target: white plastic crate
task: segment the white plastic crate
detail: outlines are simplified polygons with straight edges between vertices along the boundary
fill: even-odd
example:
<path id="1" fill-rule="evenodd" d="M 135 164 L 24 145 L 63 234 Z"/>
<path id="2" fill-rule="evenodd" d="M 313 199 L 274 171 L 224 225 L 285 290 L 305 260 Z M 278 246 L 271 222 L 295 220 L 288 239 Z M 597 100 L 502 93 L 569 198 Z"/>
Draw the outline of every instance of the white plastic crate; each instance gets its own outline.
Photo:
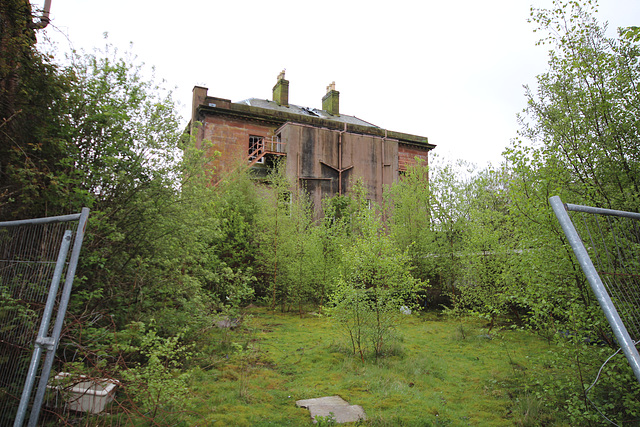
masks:
<path id="1" fill-rule="evenodd" d="M 114 400 L 115 396 L 116 388 L 119 383 L 117 380 L 104 378 L 98 379 L 91 379 L 84 376 L 73 376 L 67 372 L 62 372 L 54 377 L 53 382 L 49 387 L 55 390 L 57 395 L 62 398 L 67 409 L 80 412 L 86 412 L 96 414 L 102 412 L 108 403 Z"/>

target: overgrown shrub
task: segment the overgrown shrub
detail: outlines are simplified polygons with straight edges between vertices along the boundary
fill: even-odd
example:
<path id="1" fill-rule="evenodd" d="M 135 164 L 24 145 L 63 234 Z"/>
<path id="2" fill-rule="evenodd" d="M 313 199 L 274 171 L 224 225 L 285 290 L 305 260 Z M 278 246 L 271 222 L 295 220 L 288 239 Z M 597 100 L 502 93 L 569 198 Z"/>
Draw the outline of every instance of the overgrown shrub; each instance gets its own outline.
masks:
<path id="1" fill-rule="evenodd" d="M 367 354 L 373 354 L 376 358 L 383 355 L 385 350 L 394 337 L 395 329 L 403 315 L 400 309 L 414 307 L 417 293 L 425 284 L 410 275 L 410 260 L 407 254 L 398 249 L 383 229 L 379 215 L 375 209 L 368 209 L 364 199 L 356 199 L 357 209 L 352 220 L 354 232 L 352 245 L 343 248 L 343 267 L 332 295 L 330 313 L 343 330 L 350 341 L 353 353 L 359 355 L 363 363 Z"/>

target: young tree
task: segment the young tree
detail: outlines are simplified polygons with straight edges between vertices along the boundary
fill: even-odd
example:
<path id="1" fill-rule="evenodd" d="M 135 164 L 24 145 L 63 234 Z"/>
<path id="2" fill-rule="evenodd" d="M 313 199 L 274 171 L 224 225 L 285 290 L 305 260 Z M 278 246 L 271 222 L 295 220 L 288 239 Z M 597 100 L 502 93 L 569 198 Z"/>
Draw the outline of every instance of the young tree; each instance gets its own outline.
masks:
<path id="1" fill-rule="evenodd" d="M 433 212 L 432 205 L 434 201 L 433 186 L 429 179 L 429 167 L 420 163 L 418 165 L 409 167 L 404 176 L 385 193 L 386 197 L 385 201 L 388 214 L 390 235 L 402 251 L 406 250 L 411 257 L 412 264 L 414 268 L 413 274 L 424 280 L 432 278 L 435 268 L 436 261 L 433 253 L 436 233 L 433 222 Z"/>
<path id="2" fill-rule="evenodd" d="M 323 275 L 323 266 L 328 255 L 325 251 L 322 235 L 313 219 L 313 207 L 306 192 L 302 189 L 298 189 L 291 203 L 292 240 L 289 244 L 291 256 L 288 265 L 289 274 L 292 279 L 292 285 L 291 294 L 297 303 L 300 315 L 302 316 L 304 303 L 320 303 L 326 284 Z"/>
<path id="3" fill-rule="evenodd" d="M 462 257 L 466 266 L 463 279 L 458 287 L 459 294 L 458 307 L 490 320 L 489 331 L 493 328 L 495 320 L 500 316 L 511 314 L 519 316 L 516 296 L 519 283 L 512 267 L 515 257 L 519 257 L 518 242 L 514 238 L 514 228 L 509 210 L 510 199 L 508 191 L 508 174 L 504 168 L 496 169 L 489 167 L 479 173 L 472 179 L 469 194 L 469 218 L 464 231 Z"/>
<path id="4" fill-rule="evenodd" d="M 364 363 L 365 354 L 370 351 L 376 358 L 380 356 L 393 337 L 394 329 L 400 319 L 402 306 L 413 307 L 416 295 L 423 287 L 423 283 L 411 276 L 408 256 L 397 248 L 385 231 L 376 207 L 369 208 L 362 197 L 365 193 L 361 185 L 356 184 L 353 192 L 356 209 L 352 219 L 353 227 L 352 244 L 343 249 L 343 268 L 337 281 L 331 299 L 332 307 L 331 314 L 345 331 L 350 340 L 354 354 L 358 354 Z"/>
<path id="5" fill-rule="evenodd" d="M 257 244 L 256 232 L 260 202 L 255 185 L 246 171 L 238 171 L 237 175 L 217 186 L 211 198 L 212 210 L 207 214 L 216 221 L 216 232 L 207 243 L 206 255 L 201 266 L 203 287 L 217 300 L 218 304 L 238 307 L 252 300 L 255 293 L 256 280 L 254 271 L 257 255 Z"/>
<path id="6" fill-rule="evenodd" d="M 315 301 L 321 308 L 327 303 L 329 295 L 332 291 L 342 266 L 342 248 L 349 244 L 348 230 L 350 226 L 350 220 L 345 216 L 349 210 L 351 199 L 345 196 L 338 195 L 323 200 L 323 210 L 324 216 L 318 225 L 313 228 L 314 251 L 315 291 L 316 296 Z"/>
<path id="7" fill-rule="evenodd" d="M 454 163 L 435 157 L 428 169 L 421 165 L 410 168 L 402 179 L 392 187 L 387 200 L 390 220 L 390 234 L 401 250 L 407 251 L 410 256 L 415 276 L 430 283 L 434 299 L 443 299 L 436 294 L 441 293 L 446 295 L 454 304 L 458 295 L 457 286 L 464 273 L 464 262 L 461 256 L 464 246 L 464 233 L 469 215 L 469 183 L 473 167 L 461 161 Z"/>
<path id="8" fill-rule="evenodd" d="M 265 299 L 269 301 L 273 310 L 279 302 L 281 305 L 281 310 L 284 311 L 291 296 L 292 277 L 287 273 L 287 262 L 291 254 L 293 238 L 293 224 L 291 220 L 292 204 L 292 185 L 288 180 L 284 171 L 284 163 L 279 163 L 270 173 L 268 177 L 269 186 L 261 189 L 262 203 L 259 213 L 257 234 L 258 248 L 258 263 L 261 282 Z"/>

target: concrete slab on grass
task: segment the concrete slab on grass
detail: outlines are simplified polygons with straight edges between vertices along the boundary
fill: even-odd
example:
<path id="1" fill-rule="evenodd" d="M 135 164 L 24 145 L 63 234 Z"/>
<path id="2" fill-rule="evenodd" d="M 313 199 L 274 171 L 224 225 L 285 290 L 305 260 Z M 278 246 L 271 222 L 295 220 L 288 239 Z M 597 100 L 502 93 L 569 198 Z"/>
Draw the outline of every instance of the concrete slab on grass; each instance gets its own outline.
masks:
<path id="1" fill-rule="evenodd" d="M 339 396 L 330 396 L 326 397 L 316 398 L 300 400 L 296 401 L 296 406 L 308 409 L 310 406 L 317 405 L 340 405 L 349 406 L 349 403 L 343 399 Z"/>
<path id="2" fill-rule="evenodd" d="M 314 423 L 317 423 L 316 416 L 327 417 L 333 415 L 333 419 L 338 423 L 356 422 L 360 420 L 366 420 L 366 415 L 362 407 L 358 405 L 351 405 L 339 396 L 330 396 L 326 397 L 300 400 L 296 401 L 296 406 L 308 409 Z"/>

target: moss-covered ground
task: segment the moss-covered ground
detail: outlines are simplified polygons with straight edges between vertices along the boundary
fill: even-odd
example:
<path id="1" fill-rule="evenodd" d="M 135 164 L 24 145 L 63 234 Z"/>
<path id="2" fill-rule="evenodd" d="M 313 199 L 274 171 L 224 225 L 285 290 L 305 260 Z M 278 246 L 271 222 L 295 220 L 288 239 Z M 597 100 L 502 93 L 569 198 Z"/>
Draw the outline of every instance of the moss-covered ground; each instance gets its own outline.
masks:
<path id="1" fill-rule="evenodd" d="M 523 330 L 504 329 L 488 332 L 483 322 L 477 319 L 448 317 L 433 313 L 406 316 L 398 328 L 398 341 L 389 345 L 390 353 L 378 358 L 370 357 L 363 362 L 351 354 L 344 336 L 331 319 L 313 314 L 299 315 L 256 308 L 249 311 L 241 327 L 231 330 L 213 329 L 210 334 L 210 347 L 205 349 L 206 356 L 192 375 L 190 387 L 191 395 L 186 399 L 180 417 L 185 425 L 241 426 L 276 425 L 288 426 L 311 425 L 309 411 L 295 407 L 295 400 L 338 395 L 350 403 L 361 405 L 368 415 L 368 421 L 359 424 L 386 426 L 453 425 L 491 426 L 544 424 L 552 420 L 542 406 L 523 391 L 528 371 L 546 370 L 535 362 L 545 352 L 554 351 L 545 341 Z"/>

